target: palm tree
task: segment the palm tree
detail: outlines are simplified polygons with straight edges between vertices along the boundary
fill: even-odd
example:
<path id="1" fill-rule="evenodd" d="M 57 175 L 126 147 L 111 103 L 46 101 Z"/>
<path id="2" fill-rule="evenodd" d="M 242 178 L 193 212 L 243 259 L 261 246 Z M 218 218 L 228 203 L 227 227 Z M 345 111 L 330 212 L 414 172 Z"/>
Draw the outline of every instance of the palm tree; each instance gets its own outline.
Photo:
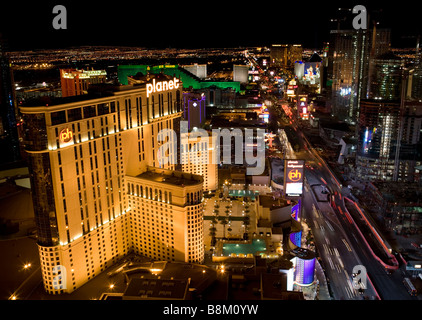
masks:
<path id="1" fill-rule="evenodd" d="M 225 238 L 226 225 L 228 224 L 227 218 L 225 217 L 221 217 L 220 222 L 221 225 L 222 223 L 223 227 L 223 238 Z"/>
<path id="2" fill-rule="evenodd" d="M 250 217 L 251 216 L 247 215 L 243 218 L 243 222 L 245 227 L 244 232 L 245 236 L 247 236 L 248 230 L 248 228 L 250 224 Z"/>
<path id="3" fill-rule="evenodd" d="M 232 230 L 232 228 L 230 226 L 227 230 L 229 233 L 230 234 Z"/>
<path id="4" fill-rule="evenodd" d="M 214 247 L 216 242 L 216 231 L 217 229 L 213 226 L 214 227 L 210 227 L 209 230 L 210 231 L 209 234 L 212 238 L 211 239 L 211 247 Z"/>

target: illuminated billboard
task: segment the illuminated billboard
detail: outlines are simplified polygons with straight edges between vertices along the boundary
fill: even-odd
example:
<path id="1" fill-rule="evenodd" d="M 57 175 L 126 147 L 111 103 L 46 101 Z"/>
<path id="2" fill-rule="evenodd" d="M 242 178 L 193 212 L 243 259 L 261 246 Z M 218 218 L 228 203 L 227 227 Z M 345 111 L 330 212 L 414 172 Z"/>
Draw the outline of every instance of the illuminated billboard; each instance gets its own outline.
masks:
<path id="1" fill-rule="evenodd" d="M 302 195 L 303 191 L 304 171 L 305 160 L 285 160 L 284 173 L 284 189 L 286 196 L 294 197 L 298 197 Z"/>
<path id="2" fill-rule="evenodd" d="M 300 232 L 291 233 L 289 236 L 290 241 L 296 246 L 299 247 L 301 246 L 302 231 L 298 231 Z"/>
<path id="3" fill-rule="evenodd" d="M 297 204 L 293 206 L 291 210 L 291 214 L 292 218 L 296 220 L 296 221 L 300 221 L 301 207 L 301 200 L 299 200 Z"/>

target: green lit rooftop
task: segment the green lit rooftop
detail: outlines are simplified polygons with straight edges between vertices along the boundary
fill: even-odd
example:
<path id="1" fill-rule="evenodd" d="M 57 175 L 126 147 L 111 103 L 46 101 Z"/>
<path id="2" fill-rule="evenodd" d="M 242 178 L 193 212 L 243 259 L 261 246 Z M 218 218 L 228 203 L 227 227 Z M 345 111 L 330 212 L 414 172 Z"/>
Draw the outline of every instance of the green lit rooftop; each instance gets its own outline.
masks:
<path id="1" fill-rule="evenodd" d="M 139 71 L 143 74 L 152 73 L 154 74 L 161 73 L 178 78 L 183 82 L 183 87 L 186 88 L 192 87 L 194 89 L 202 89 L 214 86 L 221 89 L 233 88 L 236 92 L 240 92 L 240 82 L 234 81 L 208 81 L 202 80 L 183 68 L 176 65 L 160 65 L 156 66 L 142 65 L 118 65 L 118 79 L 121 84 L 126 85 L 128 84 L 128 77 L 135 76 Z"/>

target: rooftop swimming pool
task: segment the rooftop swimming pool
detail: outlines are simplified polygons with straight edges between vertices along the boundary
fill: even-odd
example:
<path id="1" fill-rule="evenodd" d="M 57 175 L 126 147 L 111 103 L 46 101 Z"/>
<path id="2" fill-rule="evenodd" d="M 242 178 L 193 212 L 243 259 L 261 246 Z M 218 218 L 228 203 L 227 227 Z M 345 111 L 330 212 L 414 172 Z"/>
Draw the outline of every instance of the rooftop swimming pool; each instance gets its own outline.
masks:
<path id="1" fill-rule="evenodd" d="M 267 250 L 266 249 L 266 245 L 264 240 L 259 239 L 255 239 L 250 243 L 224 243 L 223 246 L 223 255 L 225 256 L 229 256 L 233 254 L 237 255 L 242 254 L 246 256 L 246 255 L 250 254 L 254 255 L 258 252 Z"/>
<path id="2" fill-rule="evenodd" d="M 248 197 L 252 199 L 250 200 L 256 200 L 256 198 L 259 194 L 259 191 L 247 190 L 229 190 L 229 196 L 240 197 Z"/>

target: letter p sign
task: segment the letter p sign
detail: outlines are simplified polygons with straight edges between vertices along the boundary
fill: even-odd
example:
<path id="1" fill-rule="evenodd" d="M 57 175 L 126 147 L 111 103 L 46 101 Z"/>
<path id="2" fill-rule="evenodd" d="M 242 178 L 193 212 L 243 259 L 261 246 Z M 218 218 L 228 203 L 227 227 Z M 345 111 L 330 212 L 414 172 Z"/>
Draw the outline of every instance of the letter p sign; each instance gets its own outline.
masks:
<path id="1" fill-rule="evenodd" d="M 365 6 L 361 5 L 357 5 L 353 8 L 352 12 L 355 14 L 357 13 L 359 14 L 355 17 L 354 18 L 352 24 L 353 24 L 353 28 L 357 30 L 362 29 L 366 30 L 367 28 L 367 11 Z"/>

